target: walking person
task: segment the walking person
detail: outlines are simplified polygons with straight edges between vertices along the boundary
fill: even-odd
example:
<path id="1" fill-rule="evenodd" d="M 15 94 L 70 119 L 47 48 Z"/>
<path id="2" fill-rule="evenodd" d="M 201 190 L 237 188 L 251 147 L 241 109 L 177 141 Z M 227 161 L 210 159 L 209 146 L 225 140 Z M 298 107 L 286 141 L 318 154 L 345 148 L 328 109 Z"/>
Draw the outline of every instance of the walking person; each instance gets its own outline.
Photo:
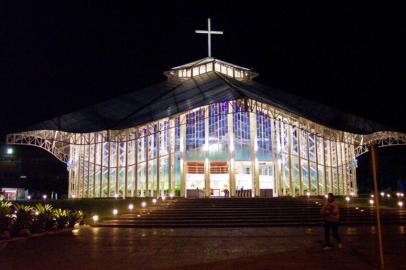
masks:
<path id="1" fill-rule="evenodd" d="M 340 215 L 339 210 L 339 205 L 335 202 L 335 198 L 332 193 L 328 193 L 327 200 L 321 209 L 321 214 L 324 219 L 324 229 L 325 243 L 324 250 L 328 250 L 332 249 L 330 241 L 330 230 L 332 231 L 332 235 L 337 240 L 338 248 L 342 248 L 341 239 L 338 232 Z"/>

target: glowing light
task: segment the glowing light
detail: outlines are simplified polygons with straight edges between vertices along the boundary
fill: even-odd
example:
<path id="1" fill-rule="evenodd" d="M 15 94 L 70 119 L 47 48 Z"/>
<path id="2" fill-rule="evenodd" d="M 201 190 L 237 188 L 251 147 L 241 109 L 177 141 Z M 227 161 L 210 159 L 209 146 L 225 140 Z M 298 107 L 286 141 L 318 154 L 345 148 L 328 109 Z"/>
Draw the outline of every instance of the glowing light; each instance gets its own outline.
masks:
<path id="1" fill-rule="evenodd" d="M 161 197 L 164 202 L 166 200 L 166 196 L 165 195 Z"/>
<path id="2" fill-rule="evenodd" d="M 372 206 L 374 204 L 374 200 L 370 199 L 372 200 L 369 200 L 369 202 Z"/>
<path id="3" fill-rule="evenodd" d="M 39 214 L 39 212 L 37 211 L 35 211 L 35 215 L 38 216 Z"/>
<path id="4" fill-rule="evenodd" d="M 382 192 L 379 194 L 383 197 L 386 195 L 384 194 L 386 193 Z"/>
<path id="5" fill-rule="evenodd" d="M 359 210 L 359 207 L 354 208 L 357 210 Z"/>
<path id="6" fill-rule="evenodd" d="M 45 194 L 41 197 L 45 200 L 47 199 L 47 195 Z"/>
<path id="7" fill-rule="evenodd" d="M 96 222 L 99 220 L 99 216 L 97 215 L 93 215 L 92 218 L 93 221 Z"/>
<path id="8" fill-rule="evenodd" d="M 323 196 L 327 199 L 328 198 L 328 194 L 326 194 Z"/>
<path id="9" fill-rule="evenodd" d="M 209 145 L 208 144 L 204 144 L 203 147 L 203 151 L 208 151 L 209 149 Z"/>
<path id="10" fill-rule="evenodd" d="M 392 196 L 389 194 L 387 194 L 387 197 L 390 198 Z"/>
<path id="11" fill-rule="evenodd" d="M 138 213 L 137 217 L 141 217 L 140 213 L 139 215 Z"/>
<path id="12" fill-rule="evenodd" d="M 362 212 L 364 212 L 364 209 L 359 210 Z"/>
<path id="13" fill-rule="evenodd" d="M 312 193 L 308 192 L 306 193 L 307 197 L 310 197 L 311 194 Z"/>
<path id="14" fill-rule="evenodd" d="M 400 193 L 398 191 L 396 194 L 397 197 L 400 197 Z"/>
<path id="15" fill-rule="evenodd" d="M 74 193 L 72 196 L 73 199 L 77 197 L 76 196 Z"/>
<path id="16" fill-rule="evenodd" d="M 230 152 L 234 152 L 234 142 L 232 141 L 231 140 L 229 148 Z"/>
<path id="17" fill-rule="evenodd" d="M 141 203 L 141 205 L 144 209 L 147 205 L 147 204 L 145 201 Z"/>
<path id="18" fill-rule="evenodd" d="M 129 210 L 133 210 L 134 207 L 133 204 L 129 204 L 128 207 Z"/>
<path id="19" fill-rule="evenodd" d="M 6 153 L 10 155 L 13 154 L 13 149 L 11 148 L 7 148 Z"/>
<path id="20" fill-rule="evenodd" d="M 117 199 L 118 198 L 118 194 L 114 194 L 115 199 Z"/>
<path id="21" fill-rule="evenodd" d="M 31 195 L 28 195 L 27 198 L 29 200 L 31 200 Z"/>
<path id="22" fill-rule="evenodd" d="M 401 201 L 399 201 L 398 204 L 399 207 L 403 207 L 403 202 Z"/>
<path id="23" fill-rule="evenodd" d="M 372 198 L 374 198 L 374 195 L 372 194 L 369 196 Z"/>
<path id="24" fill-rule="evenodd" d="M 113 209 L 112 213 L 114 214 L 112 215 L 117 215 L 118 214 L 118 210 L 117 209 Z"/>
<path id="25" fill-rule="evenodd" d="M 168 196 L 172 199 L 174 196 L 174 194 L 172 193 Z"/>
<path id="26" fill-rule="evenodd" d="M 352 192 L 349 194 L 353 197 L 356 195 L 354 194 L 356 193 Z"/>
<path id="27" fill-rule="evenodd" d="M 155 204 L 157 203 L 157 201 L 154 197 L 154 199 L 152 199 L 152 203 Z"/>
<path id="28" fill-rule="evenodd" d="M 402 193 L 400 193 L 400 197 L 404 197 L 404 194 Z"/>
<path id="29" fill-rule="evenodd" d="M 348 203 L 350 201 L 350 197 L 346 196 L 345 199 Z"/>

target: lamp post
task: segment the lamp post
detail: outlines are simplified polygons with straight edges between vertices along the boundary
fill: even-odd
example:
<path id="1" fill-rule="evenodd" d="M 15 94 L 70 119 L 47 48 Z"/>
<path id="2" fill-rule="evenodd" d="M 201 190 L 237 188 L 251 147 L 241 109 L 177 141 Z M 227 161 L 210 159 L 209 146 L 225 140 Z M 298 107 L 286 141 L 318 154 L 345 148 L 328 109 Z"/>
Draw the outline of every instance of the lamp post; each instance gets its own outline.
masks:
<path id="1" fill-rule="evenodd" d="M 381 269 L 384 269 L 384 263 L 383 246 L 382 242 L 381 223 L 380 216 L 379 197 L 378 192 L 377 171 L 377 163 L 376 159 L 377 151 L 377 145 L 370 145 L 370 149 L 372 165 L 373 182 L 374 186 L 374 192 L 376 200 L 376 217 L 378 232 L 379 251 L 380 259 L 380 263 Z M 383 196 L 384 198 L 384 193 Z"/>

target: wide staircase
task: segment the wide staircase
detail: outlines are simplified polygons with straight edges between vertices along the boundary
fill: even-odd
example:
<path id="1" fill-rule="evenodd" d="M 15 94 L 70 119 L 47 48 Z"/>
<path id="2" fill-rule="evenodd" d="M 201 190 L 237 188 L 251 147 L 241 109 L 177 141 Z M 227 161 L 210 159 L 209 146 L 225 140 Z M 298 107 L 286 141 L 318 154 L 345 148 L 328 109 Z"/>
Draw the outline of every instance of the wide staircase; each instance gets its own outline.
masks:
<path id="1" fill-rule="evenodd" d="M 320 215 L 320 210 L 322 201 L 289 198 L 274 198 L 270 199 L 260 198 L 211 198 L 209 199 L 175 199 L 159 203 L 151 208 L 145 209 L 139 209 L 125 212 L 116 217 L 112 217 L 96 224 L 93 226 L 106 227 L 143 227 L 160 228 L 191 227 L 259 227 L 282 226 L 315 226 L 322 225 L 323 221 Z M 345 225 L 366 225 L 375 223 L 375 209 L 370 207 L 355 207 L 341 207 L 340 211 L 341 219 L 341 223 Z M 382 209 L 382 224 L 405 224 L 406 218 L 406 211 L 398 209 Z"/>

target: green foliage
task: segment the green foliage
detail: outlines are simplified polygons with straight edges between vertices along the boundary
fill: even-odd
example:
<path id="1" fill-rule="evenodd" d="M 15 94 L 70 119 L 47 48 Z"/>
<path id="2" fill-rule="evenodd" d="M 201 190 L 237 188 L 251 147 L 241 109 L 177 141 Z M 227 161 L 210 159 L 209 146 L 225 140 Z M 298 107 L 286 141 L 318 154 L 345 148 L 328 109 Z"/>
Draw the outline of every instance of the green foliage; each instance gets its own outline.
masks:
<path id="1" fill-rule="evenodd" d="M 14 222 L 12 225 L 12 233 L 16 235 L 18 235 L 19 234 L 21 230 L 26 229 L 30 229 L 30 228 L 32 224 L 32 212 L 33 208 L 30 206 L 21 204 L 17 204 L 15 205 L 16 217 Z"/>
<path id="2" fill-rule="evenodd" d="M 67 226 L 69 219 L 69 210 L 61 209 L 57 208 L 59 209 L 55 209 L 53 213 L 59 229 L 65 228 Z"/>
<path id="3" fill-rule="evenodd" d="M 75 225 L 75 224 L 79 223 L 79 224 L 83 222 L 84 216 L 84 215 L 83 211 L 79 210 L 71 210 L 70 212 L 69 210 L 68 221 L 68 227 L 74 227 Z"/>
<path id="4" fill-rule="evenodd" d="M 42 205 L 43 204 L 39 203 L 35 205 L 35 208 L 38 213 L 36 220 L 37 220 L 36 229 L 39 229 L 41 232 L 41 226 L 43 226 L 43 230 L 51 230 L 55 229 L 57 223 L 56 222 L 56 218 L 54 214 L 54 210 L 52 206 L 50 204 L 46 204 Z"/>
<path id="5" fill-rule="evenodd" d="M 13 216 L 12 213 L 12 203 L 10 202 L 0 202 L 0 233 L 10 229 L 12 224 L 14 221 L 16 216 Z"/>

